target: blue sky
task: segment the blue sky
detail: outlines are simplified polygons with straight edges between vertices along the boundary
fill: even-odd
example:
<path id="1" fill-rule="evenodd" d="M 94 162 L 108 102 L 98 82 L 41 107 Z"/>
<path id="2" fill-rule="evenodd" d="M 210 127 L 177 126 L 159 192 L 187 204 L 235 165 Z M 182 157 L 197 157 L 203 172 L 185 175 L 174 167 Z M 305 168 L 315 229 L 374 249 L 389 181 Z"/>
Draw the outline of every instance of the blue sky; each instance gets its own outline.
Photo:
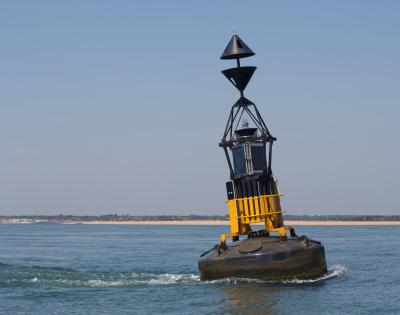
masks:
<path id="1" fill-rule="evenodd" d="M 225 183 L 229 175 L 223 153 L 218 145 L 231 106 L 239 95 L 219 71 L 235 65 L 218 59 L 234 30 L 256 52 L 256 56 L 243 60 L 243 64 L 259 67 L 246 90 L 246 96 L 257 104 L 272 134 L 278 138 L 274 153 L 273 168 L 285 196 L 282 204 L 289 214 L 400 214 L 399 190 L 400 170 L 400 86 L 400 3 L 395 1 L 202 1 L 4 1 L 0 3 L 0 145 L 0 214 L 93 214 L 112 213 L 149 214 L 226 214 Z"/>

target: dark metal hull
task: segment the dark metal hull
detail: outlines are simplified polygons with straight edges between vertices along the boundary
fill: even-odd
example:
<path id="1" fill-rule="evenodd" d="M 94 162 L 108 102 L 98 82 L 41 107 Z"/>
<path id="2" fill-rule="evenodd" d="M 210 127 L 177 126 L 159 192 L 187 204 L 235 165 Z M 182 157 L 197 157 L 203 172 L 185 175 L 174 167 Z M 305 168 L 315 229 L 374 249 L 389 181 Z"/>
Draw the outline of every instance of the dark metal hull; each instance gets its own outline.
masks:
<path id="1" fill-rule="evenodd" d="M 211 280 L 229 277 L 252 278 L 267 280 L 309 279 L 317 278 L 327 273 L 324 248 L 320 242 L 309 239 L 305 236 L 288 238 L 274 237 L 260 237 L 250 238 L 230 244 L 223 252 L 216 246 L 209 251 L 204 253 L 198 261 L 198 265 L 202 280 Z"/>

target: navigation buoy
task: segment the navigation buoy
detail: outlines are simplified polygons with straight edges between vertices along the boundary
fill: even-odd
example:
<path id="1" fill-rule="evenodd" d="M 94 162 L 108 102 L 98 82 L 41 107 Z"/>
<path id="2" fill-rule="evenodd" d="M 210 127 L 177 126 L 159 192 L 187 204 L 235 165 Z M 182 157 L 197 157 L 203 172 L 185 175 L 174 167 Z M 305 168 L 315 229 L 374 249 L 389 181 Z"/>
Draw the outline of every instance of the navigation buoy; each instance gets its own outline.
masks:
<path id="1" fill-rule="evenodd" d="M 269 280 L 306 279 L 318 278 L 327 272 L 324 248 L 321 242 L 310 239 L 306 236 L 297 236 L 294 227 L 284 225 L 280 200 L 281 195 L 279 191 L 277 180 L 272 171 L 272 147 L 277 138 L 273 137 L 269 131 L 255 104 L 244 96 L 244 91 L 256 69 L 254 66 L 241 66 L 240 59 L 256 55 L 235 33 L 228 44 L 220 58 L 224 60 L 235 59 L 237 67 L 228 69 L 222 71 L 223 75 L 239 90 L 240 96 L 231 109 L 223 136 L 219 145 L 224 151 L 227 160 L 230 173 L 230 180 L 226 183 L 228 208 L 231 232 L 220 235 L 220 243 L 201 255 L 198 265 L 202 280 L 209 280 L 228 277 L 242 277 Z M 254 224 L 262 224 L 262 229 L 254 230 Z M 232 238 L 232 243 L 227 243 L 228 237 Z"/>

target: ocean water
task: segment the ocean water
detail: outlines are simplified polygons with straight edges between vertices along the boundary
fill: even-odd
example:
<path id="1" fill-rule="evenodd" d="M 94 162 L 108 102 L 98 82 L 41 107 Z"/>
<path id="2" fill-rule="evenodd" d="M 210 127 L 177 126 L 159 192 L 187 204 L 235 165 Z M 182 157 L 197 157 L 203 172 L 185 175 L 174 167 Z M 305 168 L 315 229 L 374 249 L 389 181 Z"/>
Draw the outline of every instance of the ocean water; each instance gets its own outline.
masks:
<path id="1" fill-rule="evenodd" d="M 325 246 L 329 274 L 316 281 L 264 282 L 245 279 L 229 279 L 207 282 L 200 281 L 197 269 L 197 261 L 199 254 L 215 245 L 220 234 L 229 227 L 217 226 L 160 226 L 96 225 L 0 225 L 0 314 L 224 314 L 400 314 L 400 227 L 298 227 L 297 232 L 322 241 Z"/>

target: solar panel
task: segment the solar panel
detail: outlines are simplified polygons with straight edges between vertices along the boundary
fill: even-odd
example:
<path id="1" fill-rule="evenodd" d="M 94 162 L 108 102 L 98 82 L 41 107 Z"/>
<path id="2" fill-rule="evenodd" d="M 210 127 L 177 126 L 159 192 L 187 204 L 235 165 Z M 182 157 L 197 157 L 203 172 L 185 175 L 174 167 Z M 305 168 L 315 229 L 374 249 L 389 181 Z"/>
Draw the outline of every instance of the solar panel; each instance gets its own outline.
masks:
<path id="1" fill-rule="evenodd" d="M 244 174 L 246 173 L 245 158 L 244 152 L 244 148 L 243 146 L 239 146 L 239 147 L 232 148 L 233 161 L 234 167 L 234 171 L 235 175 L 239 175 Z"/>
<path id="2" fill-rule="evenodd" d="M 252 145 L 251 147 L 251 151 L 253 167 L 253 171 L 263 171 L 265 167 L 265 156 L 264 149 L 262 145 Z"/>

